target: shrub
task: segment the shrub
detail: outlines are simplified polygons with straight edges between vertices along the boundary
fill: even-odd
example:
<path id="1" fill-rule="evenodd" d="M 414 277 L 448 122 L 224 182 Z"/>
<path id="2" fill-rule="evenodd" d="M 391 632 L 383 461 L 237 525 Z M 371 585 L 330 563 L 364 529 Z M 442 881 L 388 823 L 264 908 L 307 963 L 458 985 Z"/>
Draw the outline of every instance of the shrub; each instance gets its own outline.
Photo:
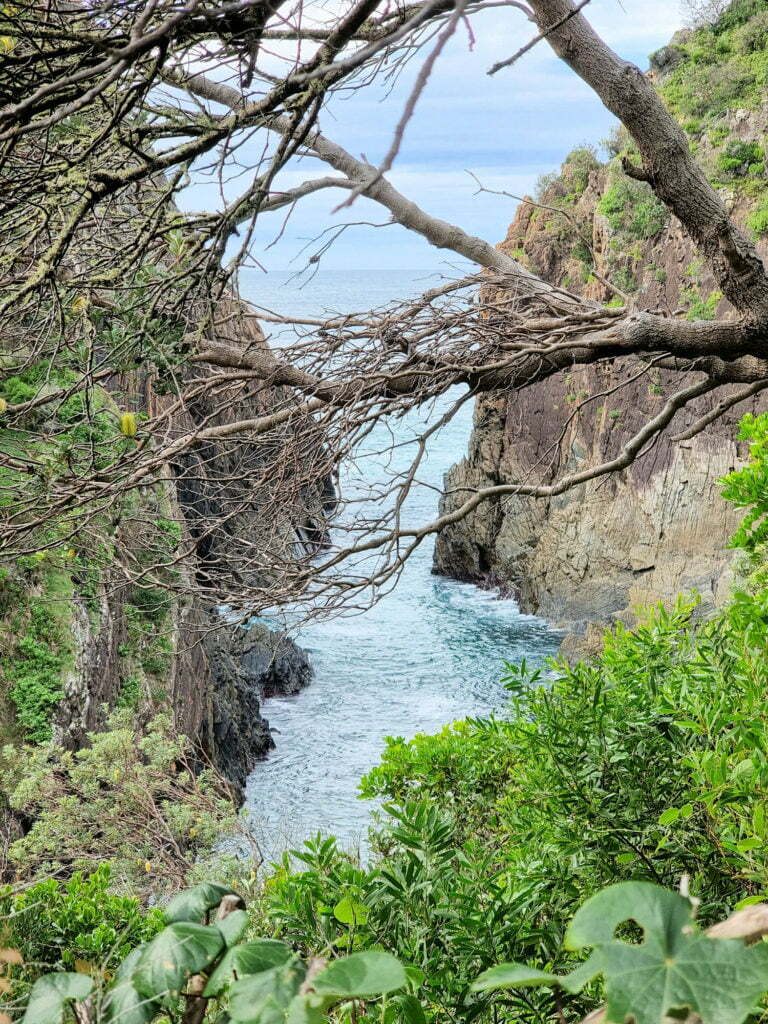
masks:
<path id="1" fill-rule="evenodd" d="M 472 988 L 482 992 L 545 986 L 576 994 L 597 974 L 604 978 L 608 1005 L 599 1018 L 614 1021 L 702 1020 L 702 1024 L 739 1024 L 750 1016 L 768 987 L 768 946 L 759 942 L 752 949 L 747 946 L 767 930 L 735 913 L 720 929 L 703 934 L 695 921 L 696 904 L 685 896 L 645 882 L 613 885 L 589 900 L 576 914 L 565 939 L 570 950 L 591 949 L 590 959 L 568 976 L 558 976 L 519 964 L 501 964 L 482 975 Z"/>
<path id="2" fill-rule="evenodd" d="M 737 30 L 734 37 L 737 49 L 744 53 L 753 53 L 768 48 L 768 11 L 762 10 Z"/>
<path id="3" fill-rule="evenodd" d="M 745 24 L 765 10 L 765 0 L 732 0 L 724 5 L 724 9 L 719 17 L 715 26 L 715 32 L 721 34 Z"/>
<path id="4" fill-rule="evenodd" d="M 10 887 L 4 892 L 0 889 L 0 913 L 4 921 L 3 943 L 19 950 L 26 968 L 18 974 L 28 983 L 46 970 L 82 969 L 85 964 L 110 971 L 138 944 L 152 937 L 162 926 L 162 913 L 158 910 L 144 910 L 136 898 L 117 894 L 110 889 L 110 870 L 108 865 L 102 865 L 89 875 L 78 872 L 66 883 L 51 878 L 15 893 Z"/>
<path id="5" fill-rule="evenodd" d="M 694 58 L 676 68 L 660 91 L 674 111 L 684 116 L 701 118 L 706 115 L 720 115 L 737 105 L 750 104 L 758 98 L 755 72 L 743 57 L 709 63 L 715 55 L 712 51 L 701 61 Z"/>
<path id="6" fill-rule="evenodd" d="M 747 225 L 757 236 L 762 237 L 768 235 L 768 197 L 764 197 L 760 202 L 756 209 L 751 212 L 747 218 Z"/>
<path id="7" fill-rule="evenodd" d="M 764 150 L 756 141 L 748 142 L 734 140 L 718 155 L 718 168 L 728 177 L 743 177 L 749 174 L 763 174 L 765 169 L 764 162 Z"/>
<path id="8" fill-rule="evenodd" d="M 233 831 L 236 819 L 228 786 L 208 771 L 194 775 L 194 752 L 186 738 L 175 733 L 169 717 L 160 715 L 138 733 L 129 711 L 114 712 L 105 732 L 89 734 L 89 745 L 74 753 L 53 745 L 4 749 L 0 783 L 12 807 L 23 811 L 34 820 L 28 833 L 11 845 L 9 857 L 20 877 L 39 877 L 40 873 L 87 871 L 94 861 L 109 862 L 115 884 L 145 897 L 184 885 L 198 858 L 210 856 L 221 836 Z"/>
<path id="9" fill-rule="evenodd" d="M 63 675 L 71 660 L 71 644 L 68 627 L 69 603 L 71 599 L 71 584 L 66 574 L 39 561 L 37 567 L 42 595 L 19 602 L 12 611 L 4 646 L 8 649 L 0 670 L 15 711 L 16 721 L 27 740 L 38 743 L 47 741 L 51 735 L 53 714 L 63 695 Z"/>
<path id="10" fill-rule="evenodd" d="M 601 166 L 593 146 L 580 146 L 573 150 L 566 156 L 563 167 L 566 183 L 571 193 L 581 195 L 586 188 L 589 180 L 590 174 Z"/>
<path id="11" fill-rule="evenodd" d="M 304 963 L 286 944 L 270 939 L 241 942 L 249 920 L 240 898 L 225 886 L 208 882 L 178 895 L 165 910 L 166 927 L 150 940 L 134 947 L 113 974 L 61 972 L 42 976 L 31 989 L 25 1019 L 30 1024 L 60 1024 L 68 1003 L 91 999 L 89 1018 L 125 1024 L 147 1024 L 156 1018 L 202 1022 L 207 1018 L 270 1024 L 288 1020 L 300 1024 L 322 1024 L 332 1007 L 354 1004 L 352 1019 L 357 1018 L 357 1007 L 372 1004 L 376 1012 L 378 996 L 393 993 L 388 1003 L 390 1021 L 425 1020 L 419 1002 L 408 992 L 409 976 L 396 958 L 380 950 L 360 953 L 331 962 Z"/>
<path id="12" fill-rule="evenodd" d="M 652 238 L 663 230 L 668 218 L 667 210 L 646 184 L 632 181 L 626 178 L 620 178 L 608 188 L 598 204 L 598 211 L 606 217 L 612 229 L 617 232 L 624 232 L 634 239 L 645 239 Z"/>

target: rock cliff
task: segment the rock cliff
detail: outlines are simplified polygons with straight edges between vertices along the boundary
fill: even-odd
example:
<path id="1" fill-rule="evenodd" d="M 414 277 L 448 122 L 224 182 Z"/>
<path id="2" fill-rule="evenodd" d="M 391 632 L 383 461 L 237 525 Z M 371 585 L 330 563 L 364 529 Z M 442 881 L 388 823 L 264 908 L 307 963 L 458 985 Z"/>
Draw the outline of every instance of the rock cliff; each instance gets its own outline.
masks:
<path id="1" fill-rule="evenodd" d="M 262 454 L 258 441 L 239 434 L 235 443 L 212 443 L 190 450 L 164 473 L 164 483 L 142 490 L 131 515 L 104 524 L 103 534 L 75 544 L 71 563 L 64 554 L 8 560 L 0 568 L 0 719 L 7 740 L 45 740 L 49 735 L 73 750 L 85 743 L 87 733 L 101 728 L 114 707 L 133 707 L 140 718 L 170 707 L 178 730 L 195 740 L 202 758 L 213 763 L 240 793 L 255 761 L 275 745 L 260 709 L 262 697 L 297 692 L 313 675 L 306 654 L 288 638 L 263 627 L 229 628 L 206 597 L 206 580 L 237 592 L 239 547 L 290 558 L 291 545 L 319 535 L 334 494 L 325 477 L 303 488 L 295 508 L 286 509 L 284 530 L 264 536 L 259 485 Z M 202 399 L 170 413 L 169 431 L 188 433 L 199 423 L 215 424 L 246 420 L 263 414 L 272 394 L 240 387 L 212 401 Z M 145 546 L 149 535 L 168 544 L 166 555 L 180 549 L 194 552 L 171 571 L 178 575 L 167 591 L 156 585 L 130 584 L 110 566 L 109 551 L 118 549 L 141 565 L 158 552 Z M 172 408 L 171 398 L 155 392 L 147 374 L 117 375 L 104 386 L 103 400 L 141 412 Z M 245 304 L 228 299 L 222 314 L 229 344 L 266 344 L 257 323 Z"/>
<path id="2" fill-rule="evenodd" d="M 445 528 L 436 540 L 435 572 L 498 587 L 515 595 L 525 611 L 538 614 L 575 635 L 588 632 L 591 624 L 634 619 L 636 608 L 694 589 L 700 593 L 704 613 L 726 598 L 734 569 L 733 554 L 726 546 L 741 516 L 720 499 L 718 480 L 739 462 L 735 423 L 755 406 L 744 403 L 710 430 L 678 445 L 670 440 L 710 406 L 703 401 L 678 418 L 653 451 L 624 473 L 583 485 L 550 502 L 514 496 L 482 505 L 465 520 Z M 550 281 L 598 301 L 620 305 L 600 279 L 609 276 L 639 309 L 662 309 L 694 319 L 728 315 L 728 307 L 677 221 L 671 220 L 646 185 L 628 180 L 621 171 L 620 154 L 631 150 L 630 140 L 619 132 L 610 143 L 615 158 L 601 164 L 587 147 L 571 153 L 560 173 L 541 180 L 537 205 L 523 202 L 501 246 Z M 467 490 L 499 483 L 538 478 L 546 482 L 564 470 L 572 471 L 611 457 L 647 417 L 659 409 L 669 391 L 670 378 L 654 368 L 632 380 L 638 364 L 618 363 L 606 367 L 578 368 L 513 396 L 498 394 L 477 400 L 469 452 L 446 476 L 440 511 L 449 511 L 466 498 Z M 763 255 L 768 252 L 760 211 L 766 196 L 765 152 L 768 108 L 763 95 L 744 97 L 747 108 L 693 89 L 689 80 L 702 33 L 682 33 L 652 59 L 652 72 L 674 111 L 682 118 L 706 170 L 726 193 L 735 217 L 758 234 Z M 731 75 L 730 64 L 744 59 L 737 37 L 727 42 L 712 73 Z"/>

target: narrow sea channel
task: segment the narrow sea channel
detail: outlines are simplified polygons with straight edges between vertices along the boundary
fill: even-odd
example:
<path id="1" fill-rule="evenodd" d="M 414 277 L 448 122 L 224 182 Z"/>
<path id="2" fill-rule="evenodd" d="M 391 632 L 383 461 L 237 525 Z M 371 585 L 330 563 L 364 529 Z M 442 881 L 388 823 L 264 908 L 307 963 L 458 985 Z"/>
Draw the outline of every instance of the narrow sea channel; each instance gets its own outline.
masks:
<path id="1" fill-rule="evenodd" d="M 408 563 L 396 588 L 373 607 L 361 613 L 303 628 L 295 638 L 310 653 L 315 672 L 313 683 L 298 696 L 265 700 L 264 713 L 274 731 L 276 750 L 255 768 L 248 782 L 246 804 L 255 831 L 269 857 L 319 831 L 334 834 L 351 846 L 364 839 L 372 807 L 357 797 L 357 781 L 380 757 L 385 737 L 436 731 L 451 721 L 503 709 L 507 694 L 499 681 L 505 662 L 525 659 L 534 664 L 556 651 L 560 637 L 540 620 L 520 613 L 513 600 L 502 600 L 470 584 L 452 582 L 431 574 L 432 542 L 424 542 Z M 361 310 L 423 290 L 433 284 L 422 271 L 321 272 L 301 291 L 285 284 L 288 274 L 249 277 L 243 294 L 260 305 L 294 315 L 315 316 L 326 310 Z M 425 484 L 411 498 L 407 514 L 413 523 L 435 517 L 443 473 L 466 452 L 472 417 L 471 402 L 435 439 L 420 476 Z M 392 427 L 402 438 L 436 412 L 431 410 Z M 375 462 L 365 462 L 365 473 L 376 474 Z M 385 445 L 383 437 L 371 441 L 374 450 Z"/>

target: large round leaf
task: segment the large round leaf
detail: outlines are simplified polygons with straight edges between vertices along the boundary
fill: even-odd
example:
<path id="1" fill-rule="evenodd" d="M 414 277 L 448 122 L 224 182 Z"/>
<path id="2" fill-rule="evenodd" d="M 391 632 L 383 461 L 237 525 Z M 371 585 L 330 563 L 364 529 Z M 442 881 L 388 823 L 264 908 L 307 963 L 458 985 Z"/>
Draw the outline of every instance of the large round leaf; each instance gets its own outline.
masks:
<path id="1" fill-rule="evenodd" d="M 352 926 L 363 926 L 367 922 L 370 912 L 367 906 L 354 900 L 350 897 L 345 897 L 335 905 L 333 910 L 334 916 L 341 923 Z"/>
<path id="2" fill-rule="evenodd" d="M 418 999 L 412 994 L 402 994 L 394 997 L 389 1005 L 394 1009 L 396 1015 L 395 1019 L 399 1018 L 404 1024 L 427 1024 L 426 1017 L 422 1006 Z"/>
<path id="3" fill-rule="evenodd" d="M 333 962 L 313 980 L 313 988 L 319 994 L 344 998 L 363 998 L 376 996 L 404 987 L 407 983 L 407 978 L 403 967 L 395 957 L 385 952 L 371 951 L 356 953 Z"/>
<path id="4" fill-rule="evenodd" d="M 110 1024 L 147 1024 L 157 1012 L 157 1004 L 139 993 L 133 982 L 133 974 L 138 964 L 146 944 L 143 944 L 130 952 L 117 970 L 113 983 L 105 998 L 104 1008 L 106 1019 Z"/>
<path id="5" fill-rule="evenodd" d="M 167 905 L 164 911 L 165 917 L 169 924 L 185 921 L 199 923 L 207 912 L 219 905 L 224 897 L 230 895 L 237 895 L 231 888 L 217 883 L 203 883 L 179 894 Z"/>
<path id="6" fill-rule="evenodd" d="M 292 952 L 289 946 L 276 940 L 260 939 L 229 949 L 211 976 L 203 994 L 208 997 L 218 996 L 227 985 L 236 978 L 257 974 L 283 964 L 292 958 Z"/>
<path id="7" fill-rule="evenodd" d="M 160 998 L 167 993 L 180 990 L 189 976 L 200 972 L 210 966 L 225 947 L 224 938 L 218 928 L 190 923 L 180 922 L 164 929 L 143 949 L 133 976 L 133 982 L 140 994 L 152 999 Z"/>
<path id="8" fill-rule="evenodd" d="M 293 999 L 297 994 L 306 973 L 302 964 L 296 959 L 266 971 L 240 979 L 231 986 L 228 1013 L 233 1020 L 250 1022 L 250 1024 L 284 1024 L 288 1009 Z"/>
<path id="9" fill-rule="evenodd" d="M 243 910 L 235 910 L 227 915 L 224 919 L 216 922 L 216 926 L 223 935 L 227 949 L 234 946 L 239 940 L 243 934 L 248 924 L 248 914 Z"/>
<path id="10" fill-rule="evenodd" d="M 306 995 L 296 995 L 289 1005 L 284 1024 L 325 1024 L 327 1019 L 326 1014 L 321 1006 L 314 1005 L 312 999 Z"/>
<path id="11" fill-rule="evenodd" d="M 62 972 L 43 976 L 34 983 L 23 1019 L 23 1024 L 60 1024 L 63 1018 L 64 1008 L 67 1001 L 85 999 L 92 990 L 93 982 L 89 976 L 77 973 Z"/>

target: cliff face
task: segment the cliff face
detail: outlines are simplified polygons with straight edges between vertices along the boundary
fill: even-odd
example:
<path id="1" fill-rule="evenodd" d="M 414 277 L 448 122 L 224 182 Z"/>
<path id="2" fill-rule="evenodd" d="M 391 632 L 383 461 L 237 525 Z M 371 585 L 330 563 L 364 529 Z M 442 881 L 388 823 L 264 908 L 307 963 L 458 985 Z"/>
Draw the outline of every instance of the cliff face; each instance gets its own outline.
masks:
<path id="1" fill-rule="evenodd" d="M 161 709 L 172 709 L 177 729 L 193 739 L 201 752 L 241 791 L 254 762 L 275 745 L 261 711 L 262 697 L 295 692 L 310 681 L 312 673 L 306 654 L 290 640 L 263 627 L 229 628 L 194 584 L 214 580 L 234 593 L 243 574 L 241 550 L 289 558 L 292 545 L 312 532 L 317 539 L 333 496 L 324 477 L 303 490 L 279 531 L 260 522 L 262 453 L 257 439 L 238 435 L 235 442 L 193 447 L 163 473 L 164 483 L 145 488 L 134 500 L 139 503 L 122 522 L 119 511 L 99 536 L 74 544 L 72 551 L 0 563 L 0 698 L 4 731 L 10 740 L 45 740 L 49 735 L 73 750 L 85 743 L 87 733 L 102 728 L 113 707 L 132 707 L 141 720 Z M 176 435 L 193 431 L 196 425 L 229 423 L 262 416 L 275 394 L 242 388 L 185 406 L 170 416 L 167 429 Z M 192 550 L 195 557 L 179 560 L 171 588 L 127 584 L 110 565 L 109 550 L 125 553 L 138 565 L 151 564 L 159 549 L 147 546 L 167 542 L 161 554 Z M 101 395 L 105 403 L 155 414 L 171 408 L 171 398 L 155 393 L 147 376 L 136 371 L 110 379 Z M 222 315 L 228 344 L 248 346 L 266 343 L 247 305 L 226 299 Z M 312 481 L 314 464 L 301 467 Z"/>
<path id="2" fill-rule="evenodd" d="M 756 407 L 746 401 L 710 429 L 688 441 L 673 443 L 669 436 L 681 432 L 719 399 L 708 399 L 681 414 L 651 452 L 625 472 L 583 485 L 550 502 L 514 496 L 481 506 L 466 519 L 443 530 L 437 541 L 433 566 L 438 573 L 499 587 L 517 596 L 523 610 L 543 616 L 571 633 L 585 633 L 591 624 L 634 620 L 634 609 L 694 589 L 700 592 L 705 613 L 727 597 L 733 571 L 733 553 L 726 547 L 741 515 L 721 500 L 717 481 L 739 463 L 739 451 L 734 439 L 739 418 Z M 728 308 L 678 223 L 670 220 L 646 186 L 625 180 L 617 158 L 602 166 L 588 150 L 575 151 L 559 175 L 545 179 L 539 198 L 545 209 L 523 203 L 501 246 L 551 282 L 605 303 L 613 298 L 598 276 L 610 276 L 640 309 L 662 309 L 694 319 L 728 315 Z M 449 511 L 466 499 L 467 489 L 520 480 L 550 480 L 610 458 L 671 393 L 672 379 L 656 369 L 636 377 L 639 365 L 619 362 L 606 367 L 578 368 L 513 396 L 500 394 L 478 400 L 468 455 L 447 473 L 440 511 Z M 768 105 L 718 112 L 717 118 L 687 124 L 704 165 L 725 190 L 737 220 L 755 225 L 754 212 L 765 193 L 765 152 Z M 692 37 L 683 35 L 656 57 L 667 73 L 678 66 Z M 756 159 L 748 168 L 737 166 L 739 152 Z M 629 141 L 618 137 L 617 151 Z"/>

